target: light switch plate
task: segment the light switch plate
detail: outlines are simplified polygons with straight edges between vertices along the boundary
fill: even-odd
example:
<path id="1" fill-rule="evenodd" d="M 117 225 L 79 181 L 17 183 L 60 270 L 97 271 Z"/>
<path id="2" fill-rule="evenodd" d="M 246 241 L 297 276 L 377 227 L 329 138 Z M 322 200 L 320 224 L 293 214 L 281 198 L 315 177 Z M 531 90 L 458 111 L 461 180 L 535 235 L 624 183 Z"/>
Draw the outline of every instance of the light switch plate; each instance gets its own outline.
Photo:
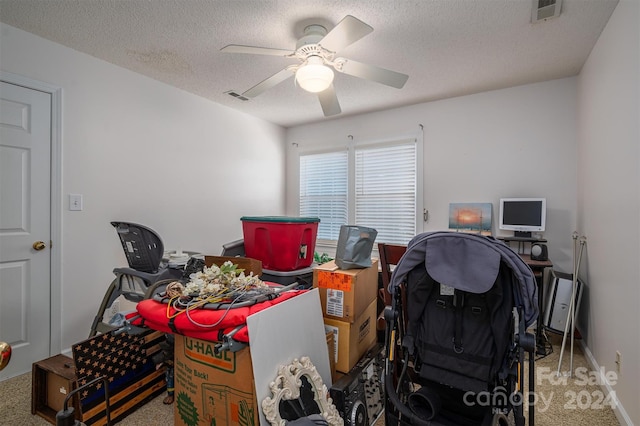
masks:
<path id="1" fill-rule="evenodd" d="M 83 196 L 80 194 L 69 194 L 69 210 L 72 211 L 82 211 L 83 209 Z"/>

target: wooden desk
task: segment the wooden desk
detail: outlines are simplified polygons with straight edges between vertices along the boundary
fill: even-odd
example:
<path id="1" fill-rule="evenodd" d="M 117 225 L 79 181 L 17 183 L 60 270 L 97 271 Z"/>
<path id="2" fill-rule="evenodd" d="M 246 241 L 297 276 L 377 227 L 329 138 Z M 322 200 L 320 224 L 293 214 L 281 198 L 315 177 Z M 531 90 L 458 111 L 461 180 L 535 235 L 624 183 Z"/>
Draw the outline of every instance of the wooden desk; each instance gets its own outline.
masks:
<path id="1" fill-rule="evenodd" d="M 537 279 L 540 274 L 540 279 L 544 269 L 549 267 L 553 267 L 553 264 L 551 260 L 532 260 L 530 254 L 518 254 L 531 268 Z"/>
<path id="2" fill-rule="evenodd" d="M 538 238 L 522 237 L 518 237 L 498 236 L 496 238 L 506 243 L 511 248 L 511 242 L 517 242 L 518 247 L 516 252 L 523 257 L 527 256 L 529 255 L 523 254 L 527 251 L 525 250 L 527 243 L 530 247 L 533 244 L 538 243 L 543 244 L 547 243 L 547 239 Z"/>
<path id="3" fill-rule="evenodd" d="M 538 305 L 539 313 L 536 326 L 536 351 L 538 355 L 547 356 L 546 349 L 543 333 L 542 334 L 543 326 L 542 322 L 543 320 L 543 310 L 544 292 L 543 273 L 545 268 L 553 267 L 553 264 L 551 260 L 532 260 L 530 254 L 518 254 L 532 270 L 535 278 L 538 290 Z"/>

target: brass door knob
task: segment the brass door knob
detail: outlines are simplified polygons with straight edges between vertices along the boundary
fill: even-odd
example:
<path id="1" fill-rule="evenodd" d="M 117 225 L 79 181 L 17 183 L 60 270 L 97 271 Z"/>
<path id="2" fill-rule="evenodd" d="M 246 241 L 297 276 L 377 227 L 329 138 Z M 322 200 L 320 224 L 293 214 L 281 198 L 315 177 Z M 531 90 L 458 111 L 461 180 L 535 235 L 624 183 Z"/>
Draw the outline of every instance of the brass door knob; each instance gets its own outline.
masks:
<path id="1" fill-rule="evenodd" d="M 38 251 L 43 250 L 45 247 L 46 249 L 46 244 L 42 241 L 37 241 L 32 244 L 33 249 L 34 249 Z"/>
<path id="2" fill-rule="evenodd" d="M 0 370 L 4 369 L 8 364 L 10 360 L 11 356 L 12 350 L 11 346 L 8 343 L 0 341 Z"/>

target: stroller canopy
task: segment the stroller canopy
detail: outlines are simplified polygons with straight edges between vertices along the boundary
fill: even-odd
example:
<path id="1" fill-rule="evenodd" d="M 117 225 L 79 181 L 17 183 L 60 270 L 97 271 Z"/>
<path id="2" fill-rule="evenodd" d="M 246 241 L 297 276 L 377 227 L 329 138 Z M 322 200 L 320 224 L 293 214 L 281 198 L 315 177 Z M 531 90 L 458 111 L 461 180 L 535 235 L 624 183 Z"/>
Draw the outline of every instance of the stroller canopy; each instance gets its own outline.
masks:
<path id="1" fill-rule="evenodd" d="M 490 290 L 497 279 L 501 261 L 508 266 L 516 278 L 514 289 L 515 302 L 522 307 L 525 324 L 528 328 L 538 318 L 538 300 L 536 280 L 530 267 L 506 244 L 494 238 L 473 234 L 450 232 L 428 232 L 416 236 L 409 243 L 406 251 L 393 272 L 388 290 L 392 295 L 399 285 L 405 281 L 407 274 L 417 266 L 423 263 L 430 276 L 439 283 L 464 291 L 474 293 L 484 293 Z"/>

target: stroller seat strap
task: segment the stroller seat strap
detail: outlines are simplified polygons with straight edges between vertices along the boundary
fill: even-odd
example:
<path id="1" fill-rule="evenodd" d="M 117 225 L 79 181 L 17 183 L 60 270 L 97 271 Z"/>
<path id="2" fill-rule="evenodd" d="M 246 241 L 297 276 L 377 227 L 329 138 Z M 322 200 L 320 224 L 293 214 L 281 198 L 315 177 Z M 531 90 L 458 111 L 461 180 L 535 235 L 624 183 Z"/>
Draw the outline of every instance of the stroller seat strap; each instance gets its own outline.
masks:
<path id="1" fill-rule="evenodd" d="M 454 319 L 454 328 L 453 345 L 453 349 L 455 353 L 460 354 L 464 352 L 464 348 L 462 343 L 463 329 L 464 318 L 463 317 L 463 312 L 465 300 L 465 293 L 461 291 L 455 290 L 453 301 L 455 310 Z"/>

